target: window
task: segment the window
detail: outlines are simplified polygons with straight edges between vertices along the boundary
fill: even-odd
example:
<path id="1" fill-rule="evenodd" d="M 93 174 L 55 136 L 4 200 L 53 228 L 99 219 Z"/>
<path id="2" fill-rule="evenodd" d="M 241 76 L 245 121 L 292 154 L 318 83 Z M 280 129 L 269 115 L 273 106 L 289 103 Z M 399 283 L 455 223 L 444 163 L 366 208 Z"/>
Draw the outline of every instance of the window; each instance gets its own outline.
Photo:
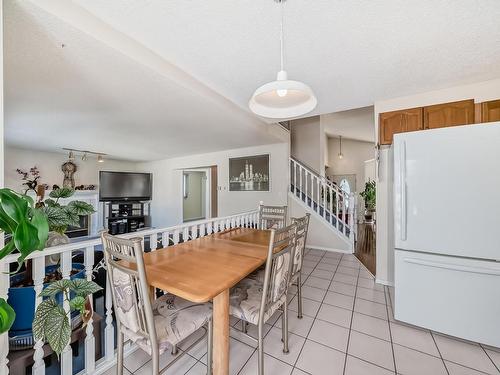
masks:
<path id="1" fill-rule="evenodd" d="M 188 198 L 188 179 L 189 175 L 186 173 L 184 173 L 183 176 L 183 195 L 184 199 Z"/>
<path id="2" fill-rule="evenodd" d="M 351 191 L 351 189 L 348 181 L 345 178 L 340 181 L 339 188 L 343 191 L 348 195 L 350 195 Z M 347 209 L 349 205 L 349 200 L 346 200 L 345 204 L 346 206 Z"/>

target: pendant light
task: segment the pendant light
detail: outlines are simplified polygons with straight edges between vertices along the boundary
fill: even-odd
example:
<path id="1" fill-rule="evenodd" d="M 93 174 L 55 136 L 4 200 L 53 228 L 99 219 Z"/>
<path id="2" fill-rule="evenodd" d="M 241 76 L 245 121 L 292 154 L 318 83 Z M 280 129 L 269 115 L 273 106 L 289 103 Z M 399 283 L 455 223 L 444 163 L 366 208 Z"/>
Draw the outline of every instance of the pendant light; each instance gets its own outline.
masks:
<path id="1" fill-rule="evenodd" d="M 342 148 L 342 138 L 343 137 L 339 136 L 339 140 L 340 148 L 339 146 L 340 151 L 338 155 L 339 159 L 343 159 Z"/>
<path id="2" fill-rule="evenodd" d="M 285 0 L 274 0 L 281 4 L 280 46 L 281 56 L 281 69 L 277 74 L 277 80 L 265 84 L 257 89 L 254 93 L 249 102 L 249 107 L 251 111 L 260 116 L 268 118 L 281 119 L 297 117 L 305 114 L 313 110 L 316 106 L 317 100 L 313 92 L 310 87 L 300 81 L 288 80 L 287 72 L 284 69 L 284 35 L 283 31 L 284 11 L 284 4 Z"/>

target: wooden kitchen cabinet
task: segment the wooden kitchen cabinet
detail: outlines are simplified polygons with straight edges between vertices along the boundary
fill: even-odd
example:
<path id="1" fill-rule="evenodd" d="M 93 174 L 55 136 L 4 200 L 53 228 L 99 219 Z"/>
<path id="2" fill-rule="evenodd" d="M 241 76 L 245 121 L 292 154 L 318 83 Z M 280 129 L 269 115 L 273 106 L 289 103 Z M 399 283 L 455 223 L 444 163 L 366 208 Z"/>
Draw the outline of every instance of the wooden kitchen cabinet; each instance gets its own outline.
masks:
<path id="1" fill-rule="evenodd" d="M 391 112 L 381 113 L 379 119 L 379 143 L 382 145 L 388 145 L 392 144 L 394 134 L 413 131 L 422 130 L 423 128 L 423 108 L 415 108 L 411 109 L 400 110 Z"/>
<path id="2" fill-rule="evenodd" d="M 454 126 L 470 124 L 474 124 L 474 99 L 466 100 L 454 102 L 440 104 L 429 106 L 423 108 L 424 114 L 424 129 L 431 129 Z"/>
<path id="3" fill-rule="evenodd" d="M 481 103 L 481 115 L 482 117 L 480 122 L 487 122 L 500 121 L 500 100 L 492 100 L 494 101 L 490 101 Z"/>

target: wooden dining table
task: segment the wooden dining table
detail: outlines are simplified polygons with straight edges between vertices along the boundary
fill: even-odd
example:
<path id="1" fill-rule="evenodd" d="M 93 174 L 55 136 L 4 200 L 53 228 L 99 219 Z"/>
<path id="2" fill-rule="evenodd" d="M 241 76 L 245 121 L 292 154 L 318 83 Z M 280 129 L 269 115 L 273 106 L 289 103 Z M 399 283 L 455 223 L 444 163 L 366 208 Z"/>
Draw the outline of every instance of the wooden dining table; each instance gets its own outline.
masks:
<path id="1" fill-rule="evenodd" d="M 149 285 L 176 295 L 190 301 L 200 303 L 213 301 L 213 345 L 214 349 L 213 358 L 213 375 L 228 375 L 229 370 L 229 289 L 266 262 L 271 231 L 248 228 L 235 228 L 230 230 L 217 233 L 150 252 L 144 254 L 144 262 Z"/>

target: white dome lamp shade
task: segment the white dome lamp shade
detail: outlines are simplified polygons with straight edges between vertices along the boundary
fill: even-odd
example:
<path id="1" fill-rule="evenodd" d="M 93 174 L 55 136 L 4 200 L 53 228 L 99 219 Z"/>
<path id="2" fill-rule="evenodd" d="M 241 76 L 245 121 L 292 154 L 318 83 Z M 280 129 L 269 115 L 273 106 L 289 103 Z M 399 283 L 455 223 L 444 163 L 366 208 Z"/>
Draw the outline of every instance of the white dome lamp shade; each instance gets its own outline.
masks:
<path id="1" fill-rule="evenodd" d="M 249 107 L 252 112 L 262 117 L 277 119 L 283 119 L 297 117 L 305 114 L 313 110 L 317 104 L 317 100 L 311 88 L 307 85 L 299 81 L 289 80 L 287 73 L 284 69 L 284 48 L 283 25 L 283 4 L 285 0 L 274 0 L 281 3 L 281 30 L 280 34 L 281 66 L 281 70 L 278 72 L 276 81 L 269 82 L 259 87 L 252 96 L 249 102 Z"/>

